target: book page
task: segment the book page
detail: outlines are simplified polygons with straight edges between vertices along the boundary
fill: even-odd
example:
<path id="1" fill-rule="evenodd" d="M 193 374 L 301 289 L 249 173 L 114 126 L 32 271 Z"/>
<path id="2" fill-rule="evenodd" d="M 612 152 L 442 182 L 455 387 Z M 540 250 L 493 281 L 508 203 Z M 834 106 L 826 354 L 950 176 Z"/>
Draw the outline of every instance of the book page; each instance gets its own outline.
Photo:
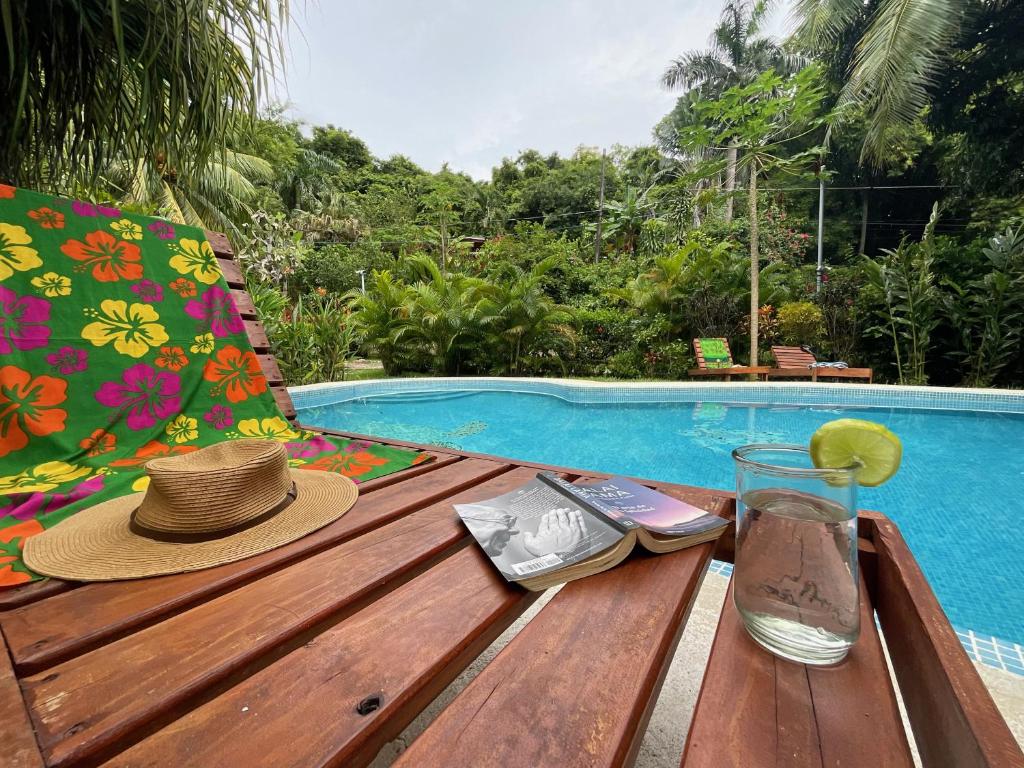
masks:
<path id="1" fill-rule="evenodd" d="M 611 524 L 536 478 L 523 487 L 498 497 L 475 503 L 454 505 L 459 515 L 491 560 L 508 580 L 515 581 L 524 577 L 545 574 L 586 559 L 612 546 L 623 538 L 623 533 Z"/>

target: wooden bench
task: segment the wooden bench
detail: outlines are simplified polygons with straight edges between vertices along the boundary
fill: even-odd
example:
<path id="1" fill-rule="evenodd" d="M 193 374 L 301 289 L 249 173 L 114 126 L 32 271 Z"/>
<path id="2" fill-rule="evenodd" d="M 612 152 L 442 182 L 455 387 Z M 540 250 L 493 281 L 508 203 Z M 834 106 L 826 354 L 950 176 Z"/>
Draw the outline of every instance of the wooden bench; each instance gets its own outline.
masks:
<path id="1" fill-rule="evenodd" d="M 817 360 L 812 353 L 800 347 L 775 345 L 771 348 L 778 367 L 768 369 L 768 378 L 808 378 L 815 381 L 826 378 L 855 379 L 866 379 L 869 384 L 873 381 L 873 370 L 869 368 L 857 368 L 813 367 Z"/>

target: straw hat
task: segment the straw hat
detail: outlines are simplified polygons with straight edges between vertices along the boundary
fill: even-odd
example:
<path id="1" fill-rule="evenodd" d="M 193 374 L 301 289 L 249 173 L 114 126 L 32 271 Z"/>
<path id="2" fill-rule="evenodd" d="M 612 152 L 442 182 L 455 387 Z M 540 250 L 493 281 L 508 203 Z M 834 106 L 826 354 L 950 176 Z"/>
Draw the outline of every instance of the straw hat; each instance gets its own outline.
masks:
<path id="1" fill-rule="evenodd" d="M 148 490 L 98 504 L 25 541 L 23 557 L 28 567 L 39 573 L 65 579 L 95 581 L 126 579 L 198 570 L 243 559 L 292 542 L 336 520 L 356 503 L 357 487 L 349 478 L 332 472 L 289 469 L 285 446 L 271 441 L 246 439 L 220 443 L 191 453 L 151 460 L 145 468 L 150 480 Z"/>

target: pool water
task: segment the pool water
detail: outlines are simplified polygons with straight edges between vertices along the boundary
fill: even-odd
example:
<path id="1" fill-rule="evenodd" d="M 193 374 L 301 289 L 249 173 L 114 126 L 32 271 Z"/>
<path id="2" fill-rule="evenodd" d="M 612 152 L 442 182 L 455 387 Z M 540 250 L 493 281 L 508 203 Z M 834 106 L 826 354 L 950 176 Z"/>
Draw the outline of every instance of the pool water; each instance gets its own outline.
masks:
<path id="1" fill-rule="evenodd" d="M 882 487 L 861 489 L 858 506 L 880 510 L 897 522 L 954 625 L 1024 645 L 1024 414 L 899 408 L 732 404 L 728 403 L 573 403 L 550 395 L 486 390 L 368 397 L 299 410 L 301 423 L 494 454 L 530 461 L 723 489 L 734 489 L 732 448 L 746 443 L 781 442 L 805 444 L 822 423 L 846 416 L 880 421 L 899 435 L 905 447 L 900 473 Z"/>

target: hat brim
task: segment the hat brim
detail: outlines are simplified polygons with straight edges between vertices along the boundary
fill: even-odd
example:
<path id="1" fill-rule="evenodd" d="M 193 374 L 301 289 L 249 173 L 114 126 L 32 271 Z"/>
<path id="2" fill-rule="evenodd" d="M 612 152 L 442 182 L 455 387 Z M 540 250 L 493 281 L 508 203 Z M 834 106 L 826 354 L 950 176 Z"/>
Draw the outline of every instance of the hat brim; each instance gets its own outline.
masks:
<path id="1" fill-rule="evenodd" d="M 337 520 L 355 504 L 359 490 L 351 479 L 333 472 L 291 469 L 297 492 L 295 500 L 272 518 L 240 532 L 213 540 L 195 543 L 171 543 L 154 540 L 132 532 L 129 526 L 130 516 L 143 500 L 145 492 L 113 499 L 81 511 L 50 529 L 24 540 L 23 559 L 28 567 L 40 574 L 69 580 L 104 581 L 140 578 L 199 570 L 237 561 L 288 544 Z"/>

